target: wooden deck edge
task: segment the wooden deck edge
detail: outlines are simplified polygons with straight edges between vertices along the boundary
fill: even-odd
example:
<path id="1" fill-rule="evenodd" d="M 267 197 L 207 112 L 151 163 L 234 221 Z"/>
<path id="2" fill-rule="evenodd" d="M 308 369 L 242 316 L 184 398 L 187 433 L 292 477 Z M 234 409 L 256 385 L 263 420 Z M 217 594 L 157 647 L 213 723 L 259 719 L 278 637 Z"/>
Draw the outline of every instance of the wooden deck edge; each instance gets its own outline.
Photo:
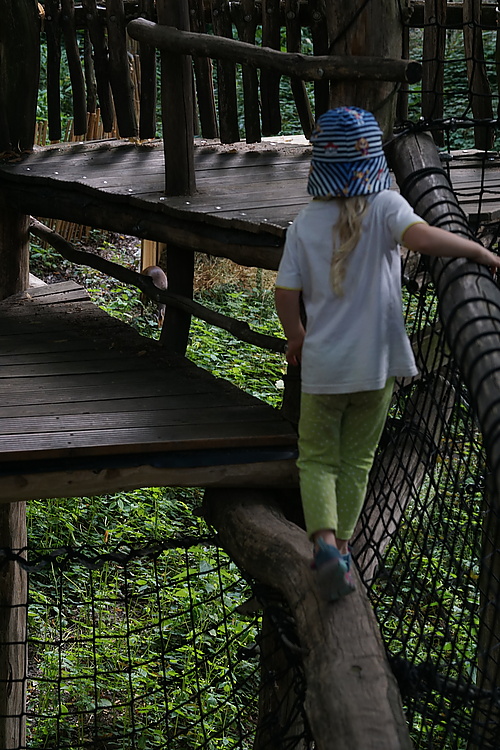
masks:
<path id="1" fill-rule="evenodd" d="M 274 461 L 190 468 L 180 468 L 176 467 L 160 468 L 147 465 L 105 469 L 98 471 L 87 469 L 19 474 L 1 477 L 0 485 L 0 503 L 5 503 L 41 499 L 91 496 L 148 487 L 215 487 L 278 488 L 285 489 L 298 487 L 298 476 L 294 458 Z"/>

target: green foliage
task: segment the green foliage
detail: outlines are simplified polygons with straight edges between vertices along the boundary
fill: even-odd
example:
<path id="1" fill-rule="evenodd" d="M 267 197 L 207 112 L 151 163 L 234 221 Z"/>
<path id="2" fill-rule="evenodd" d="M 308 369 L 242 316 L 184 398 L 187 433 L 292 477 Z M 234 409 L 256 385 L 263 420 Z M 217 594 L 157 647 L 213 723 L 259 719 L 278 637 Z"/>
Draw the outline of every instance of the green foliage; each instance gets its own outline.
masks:
<path id="1" fill-rule="evenodd" d="M 281 402 L 281 382 L 285 366 L 283 355 L 260 349 L 235 339 L 231 334 L 198 320 L 193 320 L 191 327 L 190 345 L 187 354 L 197 364 L 211 371 L 215 376 L 225 378 L 244 390 L 274 406 L 279 406 Z M 215 293 L 202 293 L 197 300 L 205 305 L 234 318 L 245 321 L 250 325 L 252 329 L 261 333 L 282 337 L 283 335 L 274 307 L 274 299 L 272 291 L 258 287 L 248 290 L 229 286 L 219 290 Z"/>
<path id="2" fill-rule="evenodd" d="M 110 561 L 92 571 L 77 562 L 46 567 L 30 575 L 29 629 L 31 645 L 31 676 L 28 691 L 29 708 L 40 717 L 29 725 L 29 742 L 32 747 L 52 747 L 60 740 L 77 745 L 92 737 L 94 723 L 109 748 L 124 750 L 134 747 L 155 750 L 168 746 L 175 737 L 176 746 L 222 748 L 239 747 L 240 724 L 251 737 L 258 677 L 255 660 L 241 658 L 241 649 L 254 647 L 257 623 L 237 615 L 236 607 L 248 597 L 247 587 L 235 565 L 209 545 L 201 544 L 184 551 L 182 547 L 164 550 L 153 561 L 131 561 L 125 570 Z M 140 548 L 156 540 L 204 537 L 211 532 L 197 513 L 203 496 L 200 489 L 149 488 L 103 496 L 33 501 L 28 507 L 28 535 L 31 549 L 39 552 L 70 547 L 91 556 Z M 229 334 L 199 321 L 193 321 L 188 354 L 195 362 L 269 402 L 279 404 L 281 393 L 275 382 L 282 378 L 283 357 L 234 340 Z M 199 301 L 229 315 L 248 321 L 256 330 L 281 336 L 271 291 L 263 287 L 259 274 L 253 290 L 230 285 L 199 295 Z M 153 310 L 143 309 L 137 291 L 81 266 L 75 278 L 86 286 L 93 301 L 108 312 L 138 329 L 144 335 L 159 336 Z M 75 277 L 75 272 L 52 249 L 32 246 L 32 271 L 42 277 Z M 120 260 L 120 251 L 101 234 L 92 233 L 98 250 L 112 260 Z M 203 727 L 199 720 L 200 709 L 204 715 Z M 165 721 L 166 702 L 169 720 Z"/>

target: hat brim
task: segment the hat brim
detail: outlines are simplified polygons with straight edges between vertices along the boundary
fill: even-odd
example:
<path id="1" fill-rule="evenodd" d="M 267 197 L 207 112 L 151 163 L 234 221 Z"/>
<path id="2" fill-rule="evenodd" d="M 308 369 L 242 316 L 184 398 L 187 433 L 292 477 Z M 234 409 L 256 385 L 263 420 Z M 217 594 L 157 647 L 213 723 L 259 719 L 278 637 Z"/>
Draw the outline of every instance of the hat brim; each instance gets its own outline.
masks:
<path id="1" fill-rule="evenodd" d="M 347 162 L 324 161 L 312 158 L 307 188 L 309 194 L 316 197 L 348 197 L 368 195 L 390 189 L 391 179 L 384 153 L 373 157 Z"/>

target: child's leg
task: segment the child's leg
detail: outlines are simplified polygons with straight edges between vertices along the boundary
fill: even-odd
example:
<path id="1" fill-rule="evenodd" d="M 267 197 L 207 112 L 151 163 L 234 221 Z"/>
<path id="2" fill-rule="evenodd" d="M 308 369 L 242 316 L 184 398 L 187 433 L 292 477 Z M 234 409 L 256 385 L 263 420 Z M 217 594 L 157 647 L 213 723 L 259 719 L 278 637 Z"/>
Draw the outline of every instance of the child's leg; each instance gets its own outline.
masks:
<path id="1" fill-rule="evenodd" d="M 299 425 L 299 458 L 297 462 L 299 470 L 301 494 L 307 533 L 311 538 L 318 530 L 335 530 L 338 524 L 336 485 L 338 474 L 340 470 L 340 437 L 343 411 L 347 398 L 344 394 L 337 395 L 307 394 L 301 395 L 301 411 Z"/>
<path id="2" fill-rule="evenodd" d="M 338 522 L 336 533 L 340 539 L 347 540 L 351 538 L 364 503 L 369 474 L 386 419 L 393 391 L 394 378 L 390 378 L 384 389 L 351 394 L 349 404 L 345 410 L 341 429 L 340 467 L 337 479 L 337 502 Z"/>

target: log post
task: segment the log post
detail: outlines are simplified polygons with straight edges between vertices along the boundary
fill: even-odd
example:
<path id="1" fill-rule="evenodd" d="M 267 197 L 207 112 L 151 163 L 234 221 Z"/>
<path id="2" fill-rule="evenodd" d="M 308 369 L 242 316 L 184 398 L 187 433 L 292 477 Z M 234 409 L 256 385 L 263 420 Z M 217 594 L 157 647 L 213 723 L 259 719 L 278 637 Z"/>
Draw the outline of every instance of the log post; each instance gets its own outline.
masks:
<path id="1" fill-rule="evenodd" d="M 27 616 L 27 574 L 17 563 L 4 559 L 0 563 L 0 747 L 4 750 L 15 750 L 26 747 L 26 738 L 25 723 L 26 716 Z M 0 504 L 0 549 L 10 549 L 18 553 L 26 549 L 26 504 L 22 502 L 14 503 Z"/>
<path id="2" fill-rule="evenodd" d="M 26 289 L 29 283 L 29 223 L 30 217 L 13 210 L 5 204 L 1 191 L 0 194 L 0 300 Z"/>
<path id="3" fill-rule="evenodd" d="M 221 543 L 238 565 L 258 581 L 279 591 L 286 601 L 294 618 L 299 646 L 301 650 L 306 684 L 305 709 L 317 750 L 351 750 L 356 747 L 365 750 L 410 750 L 411 744 L 395 679 L 388 665 L 375 618 L 369 602 L 356 574 L 357 591 L 338 603 L 328 604 L 321 600 L 310 564 L 312 547 L 304 531 L 285 518 L 271 493 L 235 489 L 222 491 L 213 489 L 205 493 L 205 512 L 207 519 L 217 529 Z"/>
<path id="4" fill-rule="evenodd" d="M 40 65 L 40 22 L 37 5 L 33 0 L 0 0 L 0 48 L 1 52 L 0 63 L 0 151 L 23 151 L 32 149 L 34 141 Z"/>
<path id="5" fill-rule="evenodd" d="M 170 291 L 189 299 L 193 299 L 194 259 L 194 254 L 192 250 L 169 243 L 166 252 L 166 271 Z M 172 351 L 184 355 L 187 347 L 191 320 L 191 314 L 167 303 L 164 321 L 160 338 L 160 343 Z"/>
<path id="6" fill-rule="evenodd" d="M 161 92 L 164 150 L 165 154 L 166 188 L 167 195 L 189 195 L 195 192 L 194 152 L 193 95 L 191 56 L 171 54 L 162 49 L 161 56 Z M 187 0 L 157 0 L 158 23 L 187 31 L 189 30 L 189 12 Z"/>
<path id="7" fill-rule="evenodd" d="M 166 180 L 165 188 L 167 195 L 189 195 L 195 192 L 194 148 L 193 94 L 191 56 L 170 54 L 162 50 L 161 55 L 162 85 L 161 91 Z M 167 273 L 170 291 L 192 298 L 193 292 L 194 264 L 194 252 L 190 249 L 169 244 L 167 251 Z M 171 350 L 184 354 L 187 346 L 191 318 L 189 314 L 167 305 L 160 342 Z M 190 29 L 188 0 L 157 0 L 158 23 L 170 26 L 186 31 Z"/>
<path id="8" fill-rule="evenodd" d="M 425 119 L 443 119 L 444 66 L 446 47 L 446 14 L 447 4 L 446 0 L 426 0 L 424 10 L 423 68 L 422 83 L 422 114 Z M 437 143 L 443 146 L 443 134 L 441 130 L 433 134 Z"/>
<path id="9" fill-rule="evenodd" d="M 403 25 L 401 10 L 401 3 L 396 0 L 372 0 L 368 3 L 363 0 L 353 0 L 347 3 L 342 0 L 333 0 L 325 4 L 325 8 L 330 45 L 329 54 L 340 55 L 376 55 L 383 58 L 402 58 Z M 375 85 L 366 81 L 332 83 L 330 91 L 330 106 L 355 105 L 373 111 L 386 137 L 392 132 L 397 102 L 397 85 L 386 80 Z"/>

